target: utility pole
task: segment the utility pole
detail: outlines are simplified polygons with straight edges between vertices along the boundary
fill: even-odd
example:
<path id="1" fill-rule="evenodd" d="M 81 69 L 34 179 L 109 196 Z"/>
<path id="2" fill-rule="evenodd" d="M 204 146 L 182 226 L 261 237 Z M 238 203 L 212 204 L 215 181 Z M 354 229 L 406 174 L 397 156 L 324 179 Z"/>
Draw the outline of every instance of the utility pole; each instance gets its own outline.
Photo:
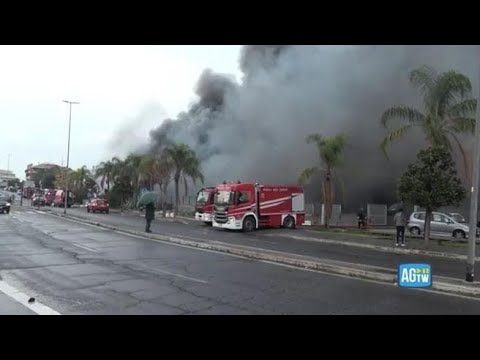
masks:
<path id="1" fill-rule="evenodd" d="M 67 159 L 66 169 L 65 174 L 65 188 L 64 209 L 64 214 L 66 214 L 68 202 L 68 175 L 69 161 L 70 143 L 71 123 L 71 116 L 72 104 L 79 104 L 79 102 L 74 102 L 66 100 L 62 101 L 69 104 L 69 119 L 68 138 Z"/>
<path id="2" fill-rule="evenodd" d="M 475 252 L 477 225 L 478 197 L 479 194 L 478 189 L 479 184 L 480 148 L 480 66 L 479 68 L 479 90 L 478 88 L 479 93 L 477 101 L 476 112 L 476 120 L 475 131 L 474 148 L 473 165 L 471 191 L 471 196 L 469 230 L 469 238 L 466 273 L 466 282 L 474 282 L 474 276 Z"/>

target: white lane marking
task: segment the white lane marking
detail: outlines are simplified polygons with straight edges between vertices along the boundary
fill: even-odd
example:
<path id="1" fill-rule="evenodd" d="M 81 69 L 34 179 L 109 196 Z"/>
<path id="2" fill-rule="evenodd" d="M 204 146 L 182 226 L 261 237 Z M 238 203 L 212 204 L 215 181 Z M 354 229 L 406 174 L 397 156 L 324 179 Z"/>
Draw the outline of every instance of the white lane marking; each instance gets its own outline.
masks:
<path id="1" fill-rule="evenodd" d="M 25 222 L 19 218 L 15 215 L 11 215 L 12 217 L 13 218 L 18 221 L 22 223 Z"/>
<path id="2" fill-rule="evenodd" d="M 25 307 L 34 312 L 40 315 L 61 315 L 60 313 L 41 303 L 36 300 L 33 304 L 29 304 L 28 301 L 31 297 L 21 292 L 17 289 L 12 286 L 1 280 L 0 281 L 0 291 L 11 298 L 15 300 Z"/>
<path id="3" fill-rule="evenodd" d="M 99 226 L 83 222 L 83 221 L 76 220 L 69 218 L 60 218 L 56 215 L 48 213 L 45 214 L 48 215 L 52 217 L 55 217 L 62 220 L 66 220 L 80 224 L 83 226 L 88 226 L 96 229 L 99 231 L 113 231 L 110 229 L 104 228 Z M 89 220 L 87 219 L 86 219 L 84 220 Z M 51 226 L 56 226 L 54 225 L 53 225 Z"/>
<path id="4" fill-rule="evenodd" d="M 95 250 L 85 246 L 80 245 L 75 243 L 71 243 L 71 245 L 81 248 L 85 250 L 97 253 L 99 252 Z"/>
<path id="5" fill-rule="evenodd" d="M 186 279 L 192 281 L 202 283 L 208 283 L 208 281 L 203 280 L 190 277 L 179 274 L 173 273 L 166 271 L 158 269 L 154 269 L 155 271 L 178 277 Z"/>

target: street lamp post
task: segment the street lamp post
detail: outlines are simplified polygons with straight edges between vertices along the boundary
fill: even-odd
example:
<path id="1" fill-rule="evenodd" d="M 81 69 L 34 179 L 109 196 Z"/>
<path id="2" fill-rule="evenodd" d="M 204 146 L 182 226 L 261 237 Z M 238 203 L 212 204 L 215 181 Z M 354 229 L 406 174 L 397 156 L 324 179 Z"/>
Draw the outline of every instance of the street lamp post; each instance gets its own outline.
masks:
<path id="1" fill-rule="evenodd" d="M 480 167 L 480 92 L 479 94 L 476 109 L 476 118 L 475 133 L 474 146 L 473 165 L 471 189 L 470 219 L 469 224 L 469 237 L 467 261 L 466 272 L 466 282 L 474 282 L 475 247 L 477 224 L 478 200 L 479 193 L 478 188 L 480 180 L 479 176 L 480 172 L 479 165 Z M 479 87 L 480 85 L 480 67 L 479 69 Z"/>
<path id="2" fill-rule="evenodd" d="M 66 214 L 68 201 L 68 175 L 69 161 L 70 143 L 71 123 L 71 118 L 72 104 L 79 104 L 79 102 L 76 102 L 65 100 L 62 101 L 69 104 L 69 119 L 68 138 L 67 159 L 66 169 L 65 176 L 65 189 L 64 210 L 64 214 Z"/>

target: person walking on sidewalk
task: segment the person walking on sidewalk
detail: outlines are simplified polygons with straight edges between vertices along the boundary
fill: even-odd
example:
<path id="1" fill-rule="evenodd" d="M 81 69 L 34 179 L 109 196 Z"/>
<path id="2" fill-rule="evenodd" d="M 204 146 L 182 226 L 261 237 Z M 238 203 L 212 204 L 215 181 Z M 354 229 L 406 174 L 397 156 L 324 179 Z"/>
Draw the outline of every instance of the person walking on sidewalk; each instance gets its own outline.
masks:
<path id="1" fill-rule="evenodd" d="M 405 233 L 406 219 L 402 208 L 400 208 L 394 217 L 394 221 L 396 228 L 396 246 L 400 245 L 399 244 L 400 238 L 401 240 L 401 247 L 405 246 Z"/>
<path id="2" fill-rule="evenodd" d="M 146 205 L 145 210 L 146 227 L 145 232 L 150 233 L 151 233 L 151 230 L 150 229 L 152 220 L 154 220 L 155 216 L 155 206 L 153 202 L 151 202 Z"/>

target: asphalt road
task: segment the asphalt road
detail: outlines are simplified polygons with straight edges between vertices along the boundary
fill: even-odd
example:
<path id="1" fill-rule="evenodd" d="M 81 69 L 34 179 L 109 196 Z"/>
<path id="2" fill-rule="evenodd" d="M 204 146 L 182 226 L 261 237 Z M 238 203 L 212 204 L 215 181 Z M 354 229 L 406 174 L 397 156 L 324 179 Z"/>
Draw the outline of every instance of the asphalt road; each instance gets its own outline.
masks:
<path id="1" fill-rule="evenodd" d="M 430 257 L 425 256 L 395 253 L 388 253 L 370 249 L 333 244 L 327 244 L 315 242 L 315 238 L 322 238 L 323 234 L 302 229 L 291 231 L 284 229 L 268 229 L 250 233 L 235 232 L 212 228 L 200 222 L 179 220 L 182 222 L 174 222 L 170 220 L 156 219 L 152 224 L 152 229 L 154 233 L 193 240 L 212 241 L 230 244 L 251 246 L 262 249 L 272 250 L 345 262 L 356 263 L 393 269 L 397 269 L 401 263 L 431 263 L 435 275 L 463 279 L 465 275 L 465 261 Z M 145 226 L 145 220 L 139 215 L 127 215 L 118 213 L 102 214 L 87 213 L 86 208 L 73 208 L 68 210 L 69 214 L 87 219 L 105 223 L 114 226 L 123 227 L 143 231 Z M 289 235 L 312 238 L 312 242 L 285 237 Z M 382 240 L 383 246 L 389 243 Z M 52 209 L 59 212 L 63 209 Z M 394 241 L 389 244 L 393 247 Z"/>
<path id="2" fill-rule="evenodd" d="M 16 209 L 9 215 L 0 216 L 0 275 L 3 283 L 27 296 L 32 296 L 47 309 L 63 314 L 476 314 L 480 313 L 480 301 L 425 291 L 399 288 L 394 286 L 307 271 L 154 241 L 145 238 L 129 236 L 92 226 L 57 218 L 28 209 Z M 0 292 L 0 308 L 13 313 L 33 311 L 29 304 L 14 301 Z M 157 222 L 153 231 L 169 228 L 176 225 Z M 232 232 L 229 236 L 241 236 Z"/>

